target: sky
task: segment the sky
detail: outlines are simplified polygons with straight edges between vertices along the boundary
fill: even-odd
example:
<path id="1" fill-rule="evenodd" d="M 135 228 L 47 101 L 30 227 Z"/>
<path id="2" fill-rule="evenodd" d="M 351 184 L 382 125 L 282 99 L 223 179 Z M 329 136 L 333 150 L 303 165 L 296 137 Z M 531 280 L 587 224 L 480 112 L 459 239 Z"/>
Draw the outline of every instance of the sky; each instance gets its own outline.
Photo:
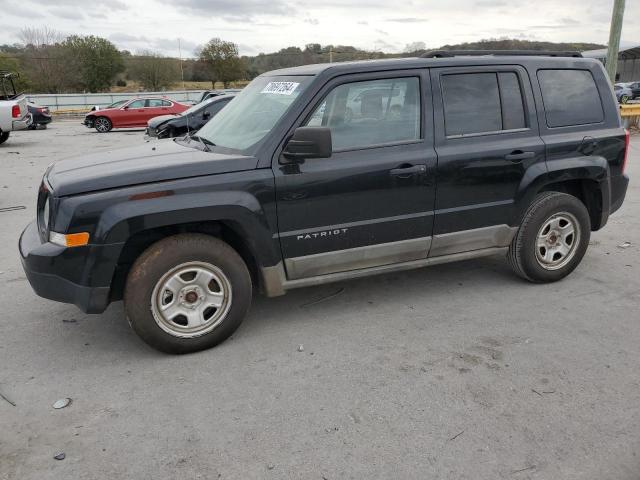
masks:
<path id="1" fill-rule="evenodd" d="M 236 43 L 242 55 L 272 52 L 287 46 L 303 46 L 309 43 L 351 45 L 364 49 L 399 53 L 411 42 L 424 42 L 429 49 L 442 45 L 502 37 L 544 41 L 571 41 L 607 43 L 613 0 L 407 0 L 400 2 L 385 0 L 328 0 L 322 1 L 290 0 L 102 0 L 98 2 L 71 0 L 0 0 L 0 44 L 20 43 L 20 30 L 25 27 L 48 26 L 64 34 L 97 35 L 111 40 L 117 47 L 134 53 L 149 50 L 172 56 L 179 56 L 178 42 L 180 38 L 182 58 L 193 57 L 197 47 L 215 36 Z M 622 38 L 625 43 L 640 43 L 640 0 L 627 0 Z"/>

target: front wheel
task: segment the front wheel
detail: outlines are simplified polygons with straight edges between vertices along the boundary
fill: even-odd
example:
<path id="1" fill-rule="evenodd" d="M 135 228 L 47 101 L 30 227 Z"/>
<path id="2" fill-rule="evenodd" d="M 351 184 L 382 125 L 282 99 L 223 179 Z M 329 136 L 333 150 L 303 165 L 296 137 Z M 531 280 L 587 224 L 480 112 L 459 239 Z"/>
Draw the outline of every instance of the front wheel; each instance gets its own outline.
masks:
<path id="1" fill-rule="evenodd" d="M 94 128 L 100 133 L 105 133 L 109 132 L 112 128 L 112 123 L 108 118 L 104 117 L 97 117 L 94 121 Z"/>
<path id="2" fill-rule="evenodd" d="M 589 214 L 584 204 L 574 196 L 558 192 L 544 192 L 537 196 L 525 214 L 521 225 L 509 248 L 508 257 L 509 262 L 516 274 L 530 281 L 540 283 L 557 281 L 569 275 L 580 263 L 587 249 L 589 243 L 591 226 Z"/>
<path id="3" fill-rule="evenodd" d="M 0 131 L 0 144 L 4 143 L 9 137 L 10 132 L 4 132 Z"/>
<path id="4" fill-rule="evenodd" d="M 147 343 L 158 350 L 168 353 L 189 353 L 213 347 L 228 338 L 241 324 L 251 304 L 252 286 L 250 274 L 243 260 L 235 250 L 219 239 L 204 234 L 179 234 L 159 241 L 150 247 L 136 260 L 128 276 L 124 293 L 125 311 L 135 332 Z"/>

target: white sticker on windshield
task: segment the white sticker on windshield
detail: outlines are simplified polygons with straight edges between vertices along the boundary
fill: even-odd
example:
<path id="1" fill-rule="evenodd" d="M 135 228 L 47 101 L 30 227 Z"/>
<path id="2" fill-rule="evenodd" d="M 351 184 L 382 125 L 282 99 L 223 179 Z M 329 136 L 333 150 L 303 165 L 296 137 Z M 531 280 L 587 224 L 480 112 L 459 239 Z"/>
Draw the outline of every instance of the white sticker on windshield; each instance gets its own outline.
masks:
<path id="1" fill-rule="evenodd" d="M 285 95 L 291 95 L 296 89 L 300 84 L 296 82 L 269 82 L 260 93 L 267 93 Z"/>

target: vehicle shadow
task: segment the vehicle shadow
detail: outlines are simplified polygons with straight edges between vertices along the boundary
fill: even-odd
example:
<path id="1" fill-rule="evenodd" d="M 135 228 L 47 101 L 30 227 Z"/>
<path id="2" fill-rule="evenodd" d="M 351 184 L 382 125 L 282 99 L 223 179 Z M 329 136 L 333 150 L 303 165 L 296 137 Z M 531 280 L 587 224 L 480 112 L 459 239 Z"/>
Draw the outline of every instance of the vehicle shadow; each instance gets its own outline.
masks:
<path id="1" fill-rule="evenodd" d="M 268 298 L 256 293 L 250 313 L 236 333 L 231 337 L 235 343 L 249 344 L 260 341 L 261 336 L 275 334 L 279 330 L 286 329 L 297 323 L 320 322 L 327 335 L 331 335 L 331 328 L 353 320 L 359 321 L 366 316 L 370 322 L 388 321 L 370 314 L 410 308 L 415 304 L 424 304 L 425 298 L 441 307 L 452 302 L 469 302 L 468 293 L 480 289 L 498 292 L 531 286 L 512 274 L 502 255 L 435 266 L 403 272 L 386 274 L 313 287 L 292 290 L 282 297 Z M 101 315 L 75 315 L 81 329 L 69 328 L 65 329 L 60 348 L 106 355 L 119 361 L 144 358 L 157 358 L 165 356 L 145 344 L 130 327 L 126 318 L 122 302 L 115 302 Z M 61 317 L 68 314 L 60 312 L 56 317 L 63 321 Z"/>

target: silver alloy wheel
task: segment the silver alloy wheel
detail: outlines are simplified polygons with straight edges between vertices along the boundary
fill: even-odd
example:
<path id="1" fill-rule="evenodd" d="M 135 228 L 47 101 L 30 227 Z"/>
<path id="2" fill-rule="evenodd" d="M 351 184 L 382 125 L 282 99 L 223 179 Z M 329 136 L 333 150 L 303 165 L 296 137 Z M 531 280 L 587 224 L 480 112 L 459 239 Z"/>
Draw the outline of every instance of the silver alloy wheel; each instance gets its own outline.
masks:
<path id="1" fill-rule="evenodd" d="M 201 336 L 215 329 L 226 317 L 230 308 L 232 299 L 232 290 L 230 281 L 220 268 L 208 263 L 195 261 L 179 265 L 164 274 L 156 284 L 151 297 L 151 307 L 154 318 L 159 327 L 172 336 L 183 338 L 191 338 Z"/>
<path id="2" fill-rule="evenodd" d="M 94 126 L 96 130 L 102 133 L 107 133 L 110 129 L 110 121 L 107 119 L 103 117 L 98 117 L 94 122 Z"/>
<path id="3" fill-rule="evenodd" d="M 536 240 L 536 258 L 540 266 L 548 270 L 557 270 L 569 263 L 574 256 L 578 248 L 580 241 L 580 225 L 576 218 L 573 214 L 566 212 L 561 212 L 553 215 L 544 222 L 538 233 Z"/>

